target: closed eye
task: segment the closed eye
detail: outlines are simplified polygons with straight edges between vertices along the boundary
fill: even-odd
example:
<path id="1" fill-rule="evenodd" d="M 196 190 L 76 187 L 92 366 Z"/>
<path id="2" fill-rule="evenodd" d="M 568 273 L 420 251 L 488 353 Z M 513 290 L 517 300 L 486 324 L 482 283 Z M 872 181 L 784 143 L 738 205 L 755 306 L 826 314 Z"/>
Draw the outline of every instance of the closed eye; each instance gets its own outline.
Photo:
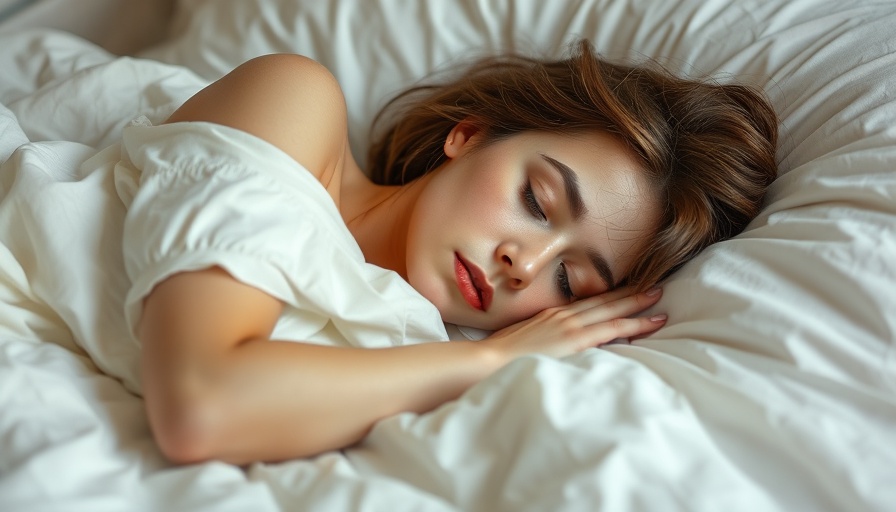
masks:
<path id="1" fill-rule="evenodd" d="M 556 277 L 559 290 L 561 294 L 568 302 L 572 302 L 577 298 L 571 288 L 569 277 L 565 264 L 561 263 L 558 268 Z"/>
<path id="2" fill-rule="evenodd" d="M 535 217 L 543 221 L 547 220 L 546 214 L 539 203 L 535 195 L 530 181 L 527 181 L 521 191 L 521 196 L 524 203 L 532 214 Z"/>

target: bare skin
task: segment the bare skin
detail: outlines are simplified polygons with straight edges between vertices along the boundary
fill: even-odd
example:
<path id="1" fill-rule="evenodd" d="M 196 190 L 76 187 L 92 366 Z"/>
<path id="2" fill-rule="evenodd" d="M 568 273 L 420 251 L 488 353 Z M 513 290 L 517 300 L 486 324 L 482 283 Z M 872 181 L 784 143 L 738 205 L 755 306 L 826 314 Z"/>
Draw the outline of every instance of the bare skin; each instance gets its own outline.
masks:
<path id="1" fill-rule="evenodd" d="M 158 285 L 146 299 L 138 333 L 143 347 L 142 372 L 144 395 L 153 433 L 164 454 L 174 462 L 187 463 L 215 459 L 237 464 L 304 457 L 350 445 L 362 439 L 376 421 L 402 411 L 425 412 L 459 396 L 466 390 L 518 356 L 534 353 L 562 357 L 621 338 L 645 335 L 664 325 L 665 317 L 632 318 L 659 300 L 661 292 L 633 294 L 622 288 L 565 304 L 558 300 L 527 320 L 505 327 L 481 342 L 429 343 L 376 350 L 332 347 L 269 339 L 284 306 L 270 295 L 236 280 L 218 267 L 174 275 Z M 378 187 L 368 182 L 349 153 L 344 102 L 334 78 L 318 64 L 296 55 L 275 55 L 252 60 L 191 98 L 167 122 L 208 121 L 244 130 L 278 146 L 314 174 L 328 190 L 367 255 L 372 255 L 393 237 L 406 236 L 415 200 L 425 181 L 405 189 Z M 522 266 L 530 274 L 518 274 L 501 256 L 493 266 L 495 283 L 508 297 L 531 286 L 556 286 L 546 277 L 554 271 L 545 249 L 537 253 L 547 263 Z M 598 278 L 583 269 L 575 277 L 582 289 L 593 290 Z M 376 208 L 386 203 L 396 215 L 389 217 Z M 404 263 L 382 264 L 400 273 Z M 562 255 L 575 254 L 574 247 L 562 246 Z M 566 237 L 551 237 L 552 250 Z M 522 251 L 512 254 L 518 263 L 523 261 Z M 565 230 L 583 229 L 570 222 Z M 624 272 L 620 258 L 614 271 Z"/>

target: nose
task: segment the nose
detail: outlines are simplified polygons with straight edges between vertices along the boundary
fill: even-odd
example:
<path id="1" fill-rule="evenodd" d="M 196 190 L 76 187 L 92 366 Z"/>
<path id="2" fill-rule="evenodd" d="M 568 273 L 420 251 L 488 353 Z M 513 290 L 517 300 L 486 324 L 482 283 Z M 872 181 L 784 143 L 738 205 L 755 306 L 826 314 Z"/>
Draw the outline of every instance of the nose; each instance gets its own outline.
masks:
<path id="1" fill-rule="evenodd" d="M 528 287 L 545 267 L 555 258 L 558 250 L 559 240 L 536 240 L 532 239 L 525 242 L 519 241 L 501 243 L 497 249 L 497 256 L 502 264 L 504 271 L 508 277 L 508 282 L 511 288 L 519 290 Z"/>

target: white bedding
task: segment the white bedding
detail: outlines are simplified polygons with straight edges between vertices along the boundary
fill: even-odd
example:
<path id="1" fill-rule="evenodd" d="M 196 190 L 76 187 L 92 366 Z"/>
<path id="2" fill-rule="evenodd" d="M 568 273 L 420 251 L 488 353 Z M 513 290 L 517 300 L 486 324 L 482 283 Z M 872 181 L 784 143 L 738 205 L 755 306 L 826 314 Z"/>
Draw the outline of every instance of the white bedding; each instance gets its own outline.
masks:
<path id="1" fill-rule="evenodd" d="M 574 36 L 588 36 L 605 56 L 626 59 L 655 58 L 676 72 L 737 78 L 764 87 L 781 115 L 780 172 L 761 215 L 738 238 L 712 247 L 669 279 L 659 309 L 669 312 L 670 322 L 658 334 L 631 345 L 615 345 L 562 360 L 522 357 L 451 403 L 425 415 L 403 414 L 381 421 L 360 445 L 312 459 L 239 468 L 219 463 L 171 468 L 151 442 L 140 400 L 98 369 L 79 347 L 62 342 L 66 334 L 32 320 L 41 312 L 0 282 L 3 302 L 19 305 L 20 313 L 0 320 L 0 510 L 671 510 L 892 510 L 896 495 L 896 97 L 895 3 L 833 0 L 654 1 L 635 0 L 559 2 L 459 0 L 455 2 L 282 0 L 262 2 L 183 0 L 168 41 L 141 54 L 167 63 L 119 58 L 63 34 L 36 32 L 0 35 L 0 102 L 8 108 L 0 122 L 0 160 L 27 139 L 80 142 L 86 153 L 115 142 L 130 119 L 142 114 L 156 123 L 201 86 L 252 55 L 290 50 L 313 56 L 331 68 L 346 90 L 357 156 L 363 156 L 367 122 L 386 95 L 445 65 L 447 59 L 507 48 L 559 54 Z M 28 284 L 27 273 L 13 274 L 4 262 L 5 279 Z"/>
<path id="2" fill-rule="evenodd" d="M 37 28 L 61 30 L 80 36 L 114 53 L 127 55 L 159 41 L 166 36 L 168 22 L 175 4 L 175 0 L 143 0 L 139 1 L 121 0 L 0 0 L 0 33 Z"/>

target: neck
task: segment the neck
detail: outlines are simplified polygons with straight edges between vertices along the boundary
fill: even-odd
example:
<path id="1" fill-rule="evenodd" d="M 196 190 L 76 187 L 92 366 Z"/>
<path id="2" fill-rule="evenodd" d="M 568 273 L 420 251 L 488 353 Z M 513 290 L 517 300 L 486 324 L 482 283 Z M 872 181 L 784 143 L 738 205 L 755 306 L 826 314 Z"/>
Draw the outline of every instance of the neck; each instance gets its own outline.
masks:
<path id="1" fill-rule="evenodd" d="M 427 175 L 408 184 L 399 186 L 383 186 L 372 183 L 365 175 L 360 179 L 342 189 L 340 210 L 345 222 L 361 249 L 367 262 L 397 272 L 402 278 L 407 279 L 406 262 L 407 235 L 412 212 L 423 183 L 428 180 Z"/>

